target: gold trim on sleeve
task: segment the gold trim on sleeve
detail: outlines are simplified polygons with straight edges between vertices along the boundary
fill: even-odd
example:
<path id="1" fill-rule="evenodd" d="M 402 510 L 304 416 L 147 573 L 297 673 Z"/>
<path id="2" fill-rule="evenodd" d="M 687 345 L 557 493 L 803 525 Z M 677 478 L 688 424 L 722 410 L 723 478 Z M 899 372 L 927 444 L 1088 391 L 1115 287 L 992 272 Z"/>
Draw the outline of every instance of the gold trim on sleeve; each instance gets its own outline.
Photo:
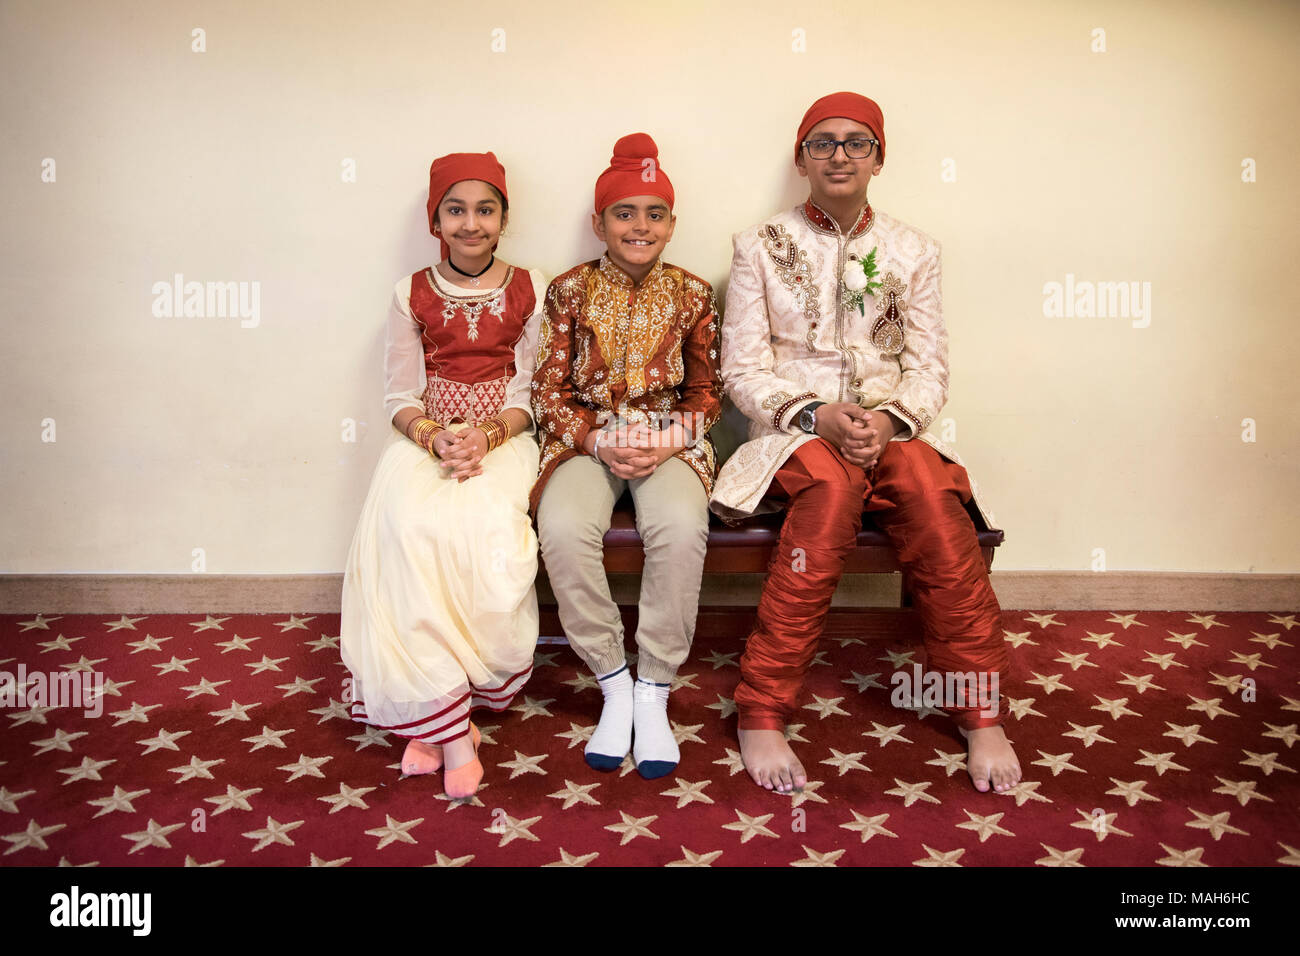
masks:
<path id="1" fill-rule="evenodd" d="M 787 412 L 795 405 L 801 402 L 809 400 L 815 400 L 818 396 L 812 392 L 806 392 L 789 398 L 777 408 L 773 415 L 772 422 L 774 428 L 778 430 L 783 430 L 782 421 Z"/>

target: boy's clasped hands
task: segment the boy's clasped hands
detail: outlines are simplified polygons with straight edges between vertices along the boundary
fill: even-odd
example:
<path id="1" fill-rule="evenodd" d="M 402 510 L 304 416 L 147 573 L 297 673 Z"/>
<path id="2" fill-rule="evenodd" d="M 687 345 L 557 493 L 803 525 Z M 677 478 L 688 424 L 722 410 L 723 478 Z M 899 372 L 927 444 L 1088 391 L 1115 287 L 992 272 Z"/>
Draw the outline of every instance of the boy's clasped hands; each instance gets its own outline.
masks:
<path id="1" fill-rule="evenodd" d="M 632 480 L 648 477 L 664 462 L 688 444 L 679 424 L 662 430 L 654 429 L 642 421 L 631 424 L 623 423 L 592 432 L 589 441 L 597 458 L 617 479 Z"/>
<path id="2" fill-rule="evenodd" d="M 854 403 L 828 403 L 816 408 L 817 434 L 836 447 L 845 460 L 864 469 L 869 469 L 876 464 L 883 450 L 897 431 L 892 418 L 886 413 L 867 410 Z"/>

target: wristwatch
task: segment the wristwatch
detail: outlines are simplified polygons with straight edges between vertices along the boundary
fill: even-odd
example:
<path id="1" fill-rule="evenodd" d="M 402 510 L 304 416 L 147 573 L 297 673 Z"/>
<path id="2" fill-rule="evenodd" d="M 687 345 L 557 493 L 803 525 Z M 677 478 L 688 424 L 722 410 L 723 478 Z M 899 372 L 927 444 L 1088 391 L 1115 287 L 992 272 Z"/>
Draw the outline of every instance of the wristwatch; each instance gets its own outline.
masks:
<path id="1" fill-rule="evenodd" d="M 827 403 L 820 401 L 813 401 L 804 406 L 797 419 L 799 427 L 806 433 L 811 434 L 816 434 L 816 418 L 815 413 L 817 408 Z"/>

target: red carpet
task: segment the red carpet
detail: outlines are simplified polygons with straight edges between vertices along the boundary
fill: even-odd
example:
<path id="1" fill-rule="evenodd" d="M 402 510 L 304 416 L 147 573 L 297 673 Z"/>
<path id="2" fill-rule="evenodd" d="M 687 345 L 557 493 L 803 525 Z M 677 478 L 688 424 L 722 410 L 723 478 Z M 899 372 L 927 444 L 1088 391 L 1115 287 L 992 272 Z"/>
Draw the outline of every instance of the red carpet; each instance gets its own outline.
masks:
<path id="1" fill-rule="evenodd" d="M 1007 612 L 1003 623 L 1018 673 L 1001 687 L 1015 707 L 1007 726 L 1027 775 L 1013 795 L 977 794 L 963 768 L 964 748 L 945 717 L 893 709 L 889 675 L 924 657 L 914 640 L 828 638 L 809 682 L 794 740 L 814 782 L 800 795 L 782 797 L 758 790 L 739 767 L 731 698 L 739 644 L 701 632 L 669 702 L 684 756 L 676 774 L 646 782 L 633 771 L 600 775 L 583 764 L 582 745 L 598 714 L 599 694 L 567 646 L 542 646 L 535 675 L 510 712 L 482 715 L 487 786 L 467 805 L 444 800 L 439 777 L 397 778 L 402 743 L 347 720 L 335 615 L 0 617 L 0 671 L 24 675 L 27 693 L 47 692 L 53 674 L 104 675 L 102 716 L 87 716 L 79 707 L 23 706 L 6 699 L 0 754 L 0 865 L 541 865 L 996 865 L 1175 866 L 1300 865 L 1300 717 L 1295 613 L 1065 612 L 1043 615 Z"/>

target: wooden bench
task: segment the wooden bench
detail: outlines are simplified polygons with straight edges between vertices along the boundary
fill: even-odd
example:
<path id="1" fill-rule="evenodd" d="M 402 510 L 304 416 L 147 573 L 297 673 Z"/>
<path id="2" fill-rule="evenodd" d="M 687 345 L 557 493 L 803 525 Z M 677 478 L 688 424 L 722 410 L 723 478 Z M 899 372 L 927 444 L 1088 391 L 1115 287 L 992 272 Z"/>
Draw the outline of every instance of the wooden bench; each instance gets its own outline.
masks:
<path id="1" fill-rule="evenodd" d="M 777 543 L 785 512 L 750 517 L 734 526 L 728 526 L 715 516 L 711 516 L 704 573 L 750 573 L 765 574 Z M 645 564 L 642 542 L 637 530 L 630 497 L 626 493 L 616 505 L 610 529 L 604 537 L 604 564 L 608 573 L 639 573 Z M 868 516 L 858 534 L 855 548 L 847 560 L 845 573 L 882 573 L 902 571 L 895 549 L 886 534 L 875 526 Z M 987 569 L 991 568 L 994 552 L 1004 541 L 1004 531 L 986 528 L 982 519 L 974 509 L 968 509 L 976 528 L 977 537 Z M 904 573 L 900 607 L 911 607 L 909 581 Z"/>
<path id="2" fill-rule="evenodd" d="M 777 543 L 785 512 L 752 517 L 730 527 L 712 515 L 703 574 L 765 574 Z M 611 526 L 604 538 L 604 565 L 608 574 L 639 574 L 644 566 L 644 549 L 636 526 L 630 495 L 626 494 L 615 505 Z M 866 518 L 845 568 L 845 574 L 902 572 L 896 552 L 887 535 Z M 834 608 L 826 629 L 827 636 L 899 636 L 899 612 L 883 612 L 877 608 Z M 752 626 L 754 607 L 700 604 L 699 627 L 723 630 L 742 640 Z M 1004 531 L 988 528 L 976 510 L 968 506 L 986 568 L 991 568 L 995 549 L 1004 542 Z M 542 603 L 542 633 L 552 643 L 562 633 L 554 603 Z M 627 634 L 635 633 L 636 606 L 620 604 Z M 910 585 L 904 572 L 900 594 L 900 608 L 911 608 Z M 919 638 L 918 621 L 907 621 L 906 629 Z"/>

